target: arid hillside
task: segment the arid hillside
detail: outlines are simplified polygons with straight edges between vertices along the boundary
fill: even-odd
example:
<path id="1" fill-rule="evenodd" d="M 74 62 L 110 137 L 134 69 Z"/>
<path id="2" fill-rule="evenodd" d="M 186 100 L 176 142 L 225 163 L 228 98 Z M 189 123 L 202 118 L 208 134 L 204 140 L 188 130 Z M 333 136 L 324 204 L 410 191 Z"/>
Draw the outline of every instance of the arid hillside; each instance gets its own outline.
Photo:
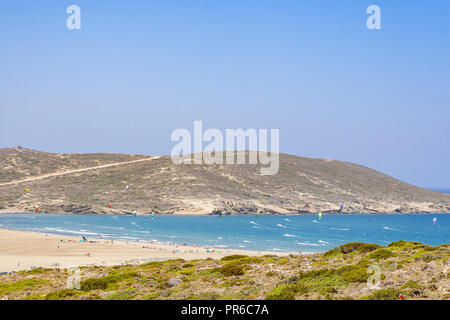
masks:
<path id="1" fill-rule="evenodd" d="M 113 154 L 54 154 L 19 148 L 0 149 L 0 209 L 4 212 L 32 212 L 37 206 L 41 212 L 102 213 L 130 213 L 136 210 L 138 214 L 150 213 L 154 209 L 159 213 L 263 213 L 299 213 L 338 212 L 343 203 L 342 213 L 450 212 L 450 195 L 418 188 L 366 167 L 347 162 L 322 159 L 314 159 L 280 154 L 280 166 L 278 174 L 271 176 L 260 176 L 260 165 L 175 165 L 168 156 L 157 157 L 137 155 Z"/>

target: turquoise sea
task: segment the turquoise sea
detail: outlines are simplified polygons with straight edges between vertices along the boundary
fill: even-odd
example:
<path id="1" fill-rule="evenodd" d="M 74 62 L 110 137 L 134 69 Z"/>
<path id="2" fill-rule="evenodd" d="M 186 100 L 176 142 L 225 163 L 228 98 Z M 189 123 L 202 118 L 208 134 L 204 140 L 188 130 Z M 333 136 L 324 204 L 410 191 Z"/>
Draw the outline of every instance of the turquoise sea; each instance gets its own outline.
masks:
<path id="1" fill-rule="evenodd" d="M 320 222 L 317 215 L 266 215 L 210 216 L 156 215 L 154 219 L 150 216 L 121 216 L 54 214 L 0 214 L 0 228 L 77 236 L 91 238 L 146 242 L 150 240 L 161 242 L 172 242 L 180 244 L 194 244 L 219 248 L 229 248 L 255 250 L 296 252 L 323 252 L 344 243 L 356 241 L 386 245 L 393 241 L 402 240 L 418 241 L 432 245 L 450 243 L 450 213 L 437 214 L 336 214 L 324 215 Z M 436 217 L 436 224 L 432 221 Z"/>

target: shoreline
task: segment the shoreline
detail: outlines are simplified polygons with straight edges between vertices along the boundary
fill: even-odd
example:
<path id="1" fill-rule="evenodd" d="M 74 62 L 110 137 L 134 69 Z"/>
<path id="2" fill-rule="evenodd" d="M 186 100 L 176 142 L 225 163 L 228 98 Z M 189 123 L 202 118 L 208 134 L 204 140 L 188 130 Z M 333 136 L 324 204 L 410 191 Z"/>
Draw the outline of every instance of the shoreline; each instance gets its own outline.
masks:
<path id="1" fill-rule="evenodd" d="M 267 254 L 281 256 L 292 254 L 292 252 L 283 252 L 261 251 L 217 248 L 191 245 L 163 244 L 152 241 L 144 242 L 88 238 L 86 242 L 80 242 L 81 237 L 59 235 L 59 234 L 22 231 L 0 228 L 0 272 L 14 272 L 36 268 L 59 268 L 63 269 L 72 267 L 93 266 L 107 266 L 131 264 L 140 264 L 152 261 L 157 261 L 173 259 L 180 259 L 188 260 L 212 258 L 219 259 L 225 256 L 236 254 L 252 256 L 258 256 Z"/>
<path id="2" fill-rule="evenodd" d="M 321 212 L 325 215 L 381 215 L 385 214 L 390 215 L 397 215 L 420 214 L 450 214 L 450 212 L 438 211 L 434 212 Z M 133 214 L 123 212 L 119 213 L 90 213 L 68 212 L 39 212 L 38 214 L 80 215 L 123 216 L 133 216 Z M 174 212 L 172 213 L 159 213 L 156 215 L 163 216 L 220 216 L 217 214 L 201 212 Z M 309 215 L 317 215 L 319 212 L 310 212 L 308 213 L 302 212 L 300 213 L 261 213 L 260 216 L 286 216 Z M 36 214 L 35 212 L 29 211 L 12 211 L 4 209 L 0 209 L 0 214 Z M 255 215 L 257 214 L 251 213 L 238 214 L 232 213 L 234 214 L 224 214 L 221 216 L 240 216 Z M 151 216 L 151 214 L 137 213 L 136 216 Z"/>

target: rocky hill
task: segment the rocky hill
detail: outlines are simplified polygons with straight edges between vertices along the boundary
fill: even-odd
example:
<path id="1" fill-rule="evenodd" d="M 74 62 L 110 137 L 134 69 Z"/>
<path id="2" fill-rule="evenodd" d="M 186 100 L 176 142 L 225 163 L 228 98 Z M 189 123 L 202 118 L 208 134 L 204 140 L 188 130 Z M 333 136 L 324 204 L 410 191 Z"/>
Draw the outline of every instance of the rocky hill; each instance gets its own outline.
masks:
<path id="1" fill-rule="evenodd" d="M 450 195 L 418 188 L 366 167 L 348 162 L 323 159 L 313 159 L 284 154 L 280 154 L 280 166 L 278 174 L 271 176 L 260 176 L 259 165 L 175 165 L 168 156 L 154 157 L 139 155 L 111 154 L 53 154 L 21 148 L 0 149 L 0 210 L 4 212 L 34 212 L 36 205 L 41 212 L 102 213 L 130 213 L 135 210 L 140 214 L 150 213 L 154 209 L 159 213 L 243 213 L 295 213 L 339 212 L 340 204 L 344 204 L 342 213 L 450 212 Z"/>

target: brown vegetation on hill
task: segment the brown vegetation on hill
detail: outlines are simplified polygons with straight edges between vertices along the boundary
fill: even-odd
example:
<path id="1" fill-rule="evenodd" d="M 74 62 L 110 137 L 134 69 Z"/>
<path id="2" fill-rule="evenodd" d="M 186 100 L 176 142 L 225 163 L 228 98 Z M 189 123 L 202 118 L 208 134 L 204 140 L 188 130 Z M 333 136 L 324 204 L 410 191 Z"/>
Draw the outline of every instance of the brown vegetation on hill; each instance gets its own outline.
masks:
<path id="1" fill-rule="evenodd" d="M 363 166 L 343 161 L 307 158 L 284 154 L 280 154 L 280 166 L 278 174 L 271 176 L 260 176 L 259 165 L 175 165 L 168 156 L 158 157 L 118 154 L 54 154 L 25 149 L 0 149 L 0 207 L 4 212 L 31 211 L 37 206 L 44 212 L 99 213 L 130 213 L 135 209 L 139 214 L 150 213 L 153 209 L 160 213 L 221 213 L 225 214 L 248 213 L 296 213 L 339 212 L 340 203 L 344 204 L 342 213 L 450 212 L 450 195 L 435 192 L 419 188 Z M 108 208 L 110 202 L 113 208 Z M 26 187 L 31 191 L 25 192 Z"/>

